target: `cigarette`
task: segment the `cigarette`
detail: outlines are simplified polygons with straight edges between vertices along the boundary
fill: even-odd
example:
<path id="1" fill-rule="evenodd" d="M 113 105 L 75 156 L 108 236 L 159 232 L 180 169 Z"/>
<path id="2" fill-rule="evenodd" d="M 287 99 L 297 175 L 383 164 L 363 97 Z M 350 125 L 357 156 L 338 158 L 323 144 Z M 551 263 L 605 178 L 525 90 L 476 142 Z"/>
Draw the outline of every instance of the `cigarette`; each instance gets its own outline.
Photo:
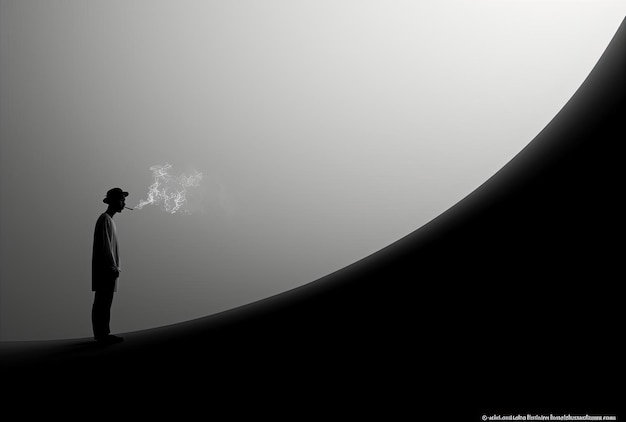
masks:
<path id="1" fill-rule="evenodd" d="M 134 209 L 129 207 L 125 207 L 125 208 L 130 210 L 134 210 Z"/>

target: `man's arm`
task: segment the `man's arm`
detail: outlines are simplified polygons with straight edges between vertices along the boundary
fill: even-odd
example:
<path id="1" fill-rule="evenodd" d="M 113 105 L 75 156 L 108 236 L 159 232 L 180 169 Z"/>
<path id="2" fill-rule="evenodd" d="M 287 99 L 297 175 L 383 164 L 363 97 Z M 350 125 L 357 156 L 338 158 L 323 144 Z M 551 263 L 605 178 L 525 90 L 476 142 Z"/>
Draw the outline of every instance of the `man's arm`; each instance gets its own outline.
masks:
<path id="1" fill-rule="evenodd" d="M 111 271 L 111 275 L 118 277 L 120 272 L 119 267 L 114 254 L 113 247 L 113 227 L 108 219 L 103 223 L 103 237 L 102 252 L 104 255 L 104 261 L 107 268 Z"/>

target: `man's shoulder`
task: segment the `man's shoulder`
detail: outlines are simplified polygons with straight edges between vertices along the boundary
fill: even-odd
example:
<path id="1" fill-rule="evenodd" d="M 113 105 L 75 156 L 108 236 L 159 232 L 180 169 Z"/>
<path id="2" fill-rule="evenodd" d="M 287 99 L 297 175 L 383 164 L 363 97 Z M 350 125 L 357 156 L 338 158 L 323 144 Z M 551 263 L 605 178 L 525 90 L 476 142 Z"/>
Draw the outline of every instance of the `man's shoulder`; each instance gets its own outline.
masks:
<path id="1" fill-rule="evenodd" d="M 112 220 L 110 216 L 105 212 L 98 217 L 96 224 L 101 224 L 110 225 L 112 222 Z"/>

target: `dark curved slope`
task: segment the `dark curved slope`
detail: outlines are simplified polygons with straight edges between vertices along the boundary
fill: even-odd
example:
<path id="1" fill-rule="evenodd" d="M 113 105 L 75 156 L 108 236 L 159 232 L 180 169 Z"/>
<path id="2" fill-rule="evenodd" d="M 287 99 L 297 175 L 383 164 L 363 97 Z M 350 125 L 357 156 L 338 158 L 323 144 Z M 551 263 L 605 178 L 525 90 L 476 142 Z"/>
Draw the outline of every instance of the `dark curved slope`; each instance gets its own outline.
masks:
<path id="1" fill-rule="evenodd" d="M 557 414 L 556 403 L 571 405 L 563 410 L 573 414 L 576 409 L 592 414 L 589 392 L 602 392 L 602 411 L 611 411 L 612 387 L 603 383 L 615 377 L 616 343 L 622 332 L 618 316 L 622 296 L 618 289 L 621 266 L 618 204 L 622 159 L 617 149 L 626 138 L 623 109 L 626 89 L 626 28 L 623 23 L 590 76 L 552 122 L 517 156 L 485 184 L 441 216 L 395 244 L 351 266 L 301 288 L 235 310 L 185 323 L 127 335 L 125 344 L 95 350 L 89 343 L 56 342 L 16 345 L 1 351 L 6 373 L 42 375 L 77 373 L 101 373 L 132 374 L 132 383 L 169 379 L 181 383 L 208 378 L 218 387 L 221 383 L 254 384 L 260 394 L 272 379 L 299 391 L 306 385 L 317 391 L 314 401 L 319 404 L 332 394 L 357 393 L 356 407 L 375 403 L 390 392 L 394 402 L 407 404 L 417 414 L 433 403 L 475 411 L 468 420 L 476 420 L 491 409 L 505 415 L 505 409 L 527 411 L 549 405 L 549 410 Z M 418 386 L 428 386 L 428 390 L 412 390 Z M 474 397 L 469 408 L 467 397 Z"/>

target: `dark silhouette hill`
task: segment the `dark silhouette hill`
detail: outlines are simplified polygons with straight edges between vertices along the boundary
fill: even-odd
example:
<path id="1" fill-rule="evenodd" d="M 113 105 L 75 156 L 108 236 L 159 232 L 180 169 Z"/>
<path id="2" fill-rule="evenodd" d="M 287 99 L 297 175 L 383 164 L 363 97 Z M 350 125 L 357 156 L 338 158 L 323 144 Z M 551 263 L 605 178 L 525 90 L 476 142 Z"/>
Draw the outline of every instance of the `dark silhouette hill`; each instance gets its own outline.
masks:
<path id="1" fill-rule="evenodd" d="M 622 367 L 617 344 L 624 331 L 621 321 L 622 227 L 619 200 L 624 157 L 618 151 L 626 136 L 624 105 L 626 97 L 626 26 L 623 22 L 601 59 L 572 98 L 536 138 L 493 177 L 445 213 L 389 247 L 335 273 L 297 289 L 228 312 L 162 328 L 126 334 L 124 344 L 95 349 L 88 340 L 10 344 L 2 345 L 2 371 L 18 384 L 21 380 L 54 379 L 72 374 L 89 379 L 114 374 L 129 388 L 176 391 L 185 396 L 203 396 L 203 390 L 192 386 L 195 379 L 231 393 L 230 397 L 251 394 L 280 401 L 288 397 L 305 414 L 334 403 L 350 410 L 395 412 L 415 418 L 427 413 L 466 413 L 468 421 L 479 420 L 482 414 L 552 413 L 617 414 L 615 380 Z"/>

